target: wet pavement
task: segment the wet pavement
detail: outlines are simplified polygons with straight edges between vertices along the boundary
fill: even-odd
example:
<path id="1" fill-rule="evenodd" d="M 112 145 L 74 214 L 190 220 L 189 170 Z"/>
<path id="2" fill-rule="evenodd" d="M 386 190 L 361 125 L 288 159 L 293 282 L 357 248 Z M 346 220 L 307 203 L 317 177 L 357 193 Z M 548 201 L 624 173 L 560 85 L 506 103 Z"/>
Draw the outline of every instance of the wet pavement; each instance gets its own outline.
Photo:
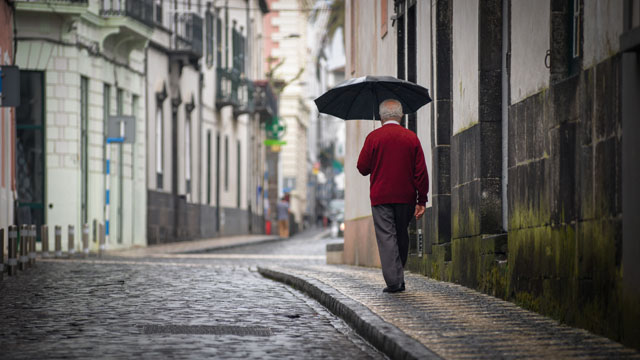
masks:
<path id="1" fill-rule="evenodd" d="M 494 359 L 545 358 L 640 358 L 640 353 L 583 330 L 569 327 L 501 300 L 455 284 L 437 281 L 406 272 L 407 291 L 399 294 L 382 294 L 384 283 L 379 269 L 325 264 L 325 245 L 341 240 L 326 238 L 319 229 L 286 240 L 263 242 L 226 239 L 223 248 L 207 252 L 179 254 L 166 251 L 146 251 L 133 255 L 68 260 L 39 260 L 36 267 L 0 282 L 0 359 L 62 358 L 140 358 L 381 359 L 387 354 L 392 358 Z M 229 248 L 228 243 L 244 246 Z"/>
<path id="2" fill-rule="evenodd" d="M 383 355 L 361 339 L 342 321 L 310 298 L 286 285 L 265 278 L 256 272 L 256 265 L 319 264 L 324 263 L 324 246 L 331 239 L 321 239 L 316 231 L 300 238 L 226 250 L 218 253 L 179 255 L 163 258 L 124 258 L 112 257 L 101 259 L 38 261 L 36 267 L 0 282 L 0 359 L 64 358 L 254 358 L 269 359 L 330 358 L 383 359 Z"/>

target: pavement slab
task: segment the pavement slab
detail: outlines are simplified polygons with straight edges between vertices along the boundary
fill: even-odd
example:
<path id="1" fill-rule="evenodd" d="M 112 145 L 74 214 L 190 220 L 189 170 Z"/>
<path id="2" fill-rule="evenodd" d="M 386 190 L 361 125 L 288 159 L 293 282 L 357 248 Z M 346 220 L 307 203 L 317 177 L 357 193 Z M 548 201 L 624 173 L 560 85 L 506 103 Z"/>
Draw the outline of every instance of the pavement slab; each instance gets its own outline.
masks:
<path id="1" fill-rule="evenodd" d="M 386 358 L 360 338 L 343 322 L 310 298 L 288 286 L 263 278 L 252 268 L 243 265 L 216 261 L 191 263 L 184 259 L 176 261 L 125 259 L 65 259 L 61 260 L 42 260 L 27 272 L 0 282 L 0 359 L 116 358 L 245 359 L 324 359 L 328 358 L 381 359 Z"/>
<path id="2" fill-rule="evenodd" d="M 107 252 L 106 256 L 115 257 L 129 257 L 133 258 L 150 257 L 166 257 L 172 254 L 181 254 L 214 251 L 242 246 L 253 245 L 282 240 L 280 237 L 273 235 L 240 235 L 236 236 L 231 236 L 179 242 L 120 250 L 112 250 Z"/>
<path id="3" fill-rule="evenodd" d="M 284 282 L 306 292 L 354 327 L 361 336 L 392 358 L 505 359 L 527 358 L 534 359 L 640 359 L 639 353 L 606 338 L 595 335 L 585 330 L 570 327 L 538 314 L 523 309 L 512 303 L 451 283 L 438 281 L 406 272 L 405 277 L 407 292 L 388 294 L 381 291 L 385 285 L 379 269 L 337 265 L 284 265 L 262 267 L 258 269 L 264 276 Z M 403 338 L 395 329 L 407 335 L 424 348 Z M 373 314 L 381 320 L 371 320 Z"/>

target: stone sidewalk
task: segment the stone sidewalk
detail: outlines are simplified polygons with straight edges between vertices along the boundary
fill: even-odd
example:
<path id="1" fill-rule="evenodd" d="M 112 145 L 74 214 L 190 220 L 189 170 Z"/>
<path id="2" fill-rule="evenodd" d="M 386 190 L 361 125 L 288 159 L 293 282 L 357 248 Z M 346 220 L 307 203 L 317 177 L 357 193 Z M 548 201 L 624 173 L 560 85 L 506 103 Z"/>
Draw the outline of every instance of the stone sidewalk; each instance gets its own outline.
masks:
<path id="1" fill-rule="evenodd" d="M 107 251 L 107 256 L 139 258 L 146 257 L 163 257 L 170 254 L 180 254 L 219 250 L 229 248 L 263 243 L 268 242 L 281 240 L 280 236 L 272 235 L 239 235 L 237 236 L 221 237 L 208 239 L 179 242 L 135 248 L 123 250 L 115 250 Z"/>
<path id="2" fill-rule="evenodd" d="M 415 359 L 434 358 L 459 359 L 530 358 L 536 359 L 549 358 L 573 359 L 577 358 L 610 359 L 640 359 L 640 353 L 607 339 L 580 329 L 568 327 L 548 318 L 521 308 L 513 304 L 452 283 L 436 281 L 420 275 L 405 273 L 407 292 L 395 294 L 381 293 L 384 283 L 379 269 L 332 265 L 298 266 L 287 265 L 281 266 L 258 267 L 263 276 L 286 283 L 308 294 L 348 323 L 364 338 L 391 358 Z"/>

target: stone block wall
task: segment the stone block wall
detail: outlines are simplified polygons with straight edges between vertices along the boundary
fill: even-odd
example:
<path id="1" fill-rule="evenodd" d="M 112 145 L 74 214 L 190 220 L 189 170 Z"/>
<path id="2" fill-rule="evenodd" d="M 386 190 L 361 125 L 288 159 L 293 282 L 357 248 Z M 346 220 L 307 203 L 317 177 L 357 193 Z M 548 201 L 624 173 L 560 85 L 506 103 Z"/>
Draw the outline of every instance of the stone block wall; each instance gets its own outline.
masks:
<path id="1" fill-rule="evenodd" d="M 509 175 L 508 284 L 505 295 L 523 306 L 548 314 L 560 320 L 618 339 L 622 320 L 621 304 L 622 254 L 621 165 L 620 76 L 620 56 L 614 56 L 575 76 L 553 85 L 548 91 L 544 91 L 510 107 L 509 126 L 510 130 Z"/>
<path id="2" fill-rule="evenodd" d="M 508 228 L 502 231 L 498 213 L 489 210 L 500 209 L 500 198 L 488 199 L 487 192 L 496 191 L 494 182 L 482 180 L 489 163 L 482 152 L 487 146 L 487 134 L 483 134 L 482 122 L 453 136 L 451 150 L 452 205 L 451 210 L 451 246 L 437 245 L 438 238 L 430 226 L 426 235 L 433 237 L 434 243 L 422 256 L 410 256 L 408 268 L 434 278 L 459 283 L 514 302 L 524 307 L 636 347 L 639 339 L 624 335 L 623 329 L 636 315 L 624 313 L 623 295 L 622 238 L 622 133 L 620 107 L 621 57 L 616 55 L 574 76 L 553 84 L 547 89 L 509 106 L 508 189 Z M 438 213 L 427 213 L 429 223 L 437 222 Z"/>

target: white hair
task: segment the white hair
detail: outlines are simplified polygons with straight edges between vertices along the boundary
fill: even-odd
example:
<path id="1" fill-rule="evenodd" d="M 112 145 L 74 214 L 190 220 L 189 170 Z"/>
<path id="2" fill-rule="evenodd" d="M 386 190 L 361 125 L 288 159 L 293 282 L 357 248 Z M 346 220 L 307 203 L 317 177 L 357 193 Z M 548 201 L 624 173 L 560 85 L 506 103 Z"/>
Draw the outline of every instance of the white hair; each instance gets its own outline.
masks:
<path id="1" fill-rule="evenodd" d="M 398 100 L 392 99 L 385 99 L 379 106 L 379 111 L 381 120 L 396 119 L 402 118 L 403 114 L 402 104 Z"/>

